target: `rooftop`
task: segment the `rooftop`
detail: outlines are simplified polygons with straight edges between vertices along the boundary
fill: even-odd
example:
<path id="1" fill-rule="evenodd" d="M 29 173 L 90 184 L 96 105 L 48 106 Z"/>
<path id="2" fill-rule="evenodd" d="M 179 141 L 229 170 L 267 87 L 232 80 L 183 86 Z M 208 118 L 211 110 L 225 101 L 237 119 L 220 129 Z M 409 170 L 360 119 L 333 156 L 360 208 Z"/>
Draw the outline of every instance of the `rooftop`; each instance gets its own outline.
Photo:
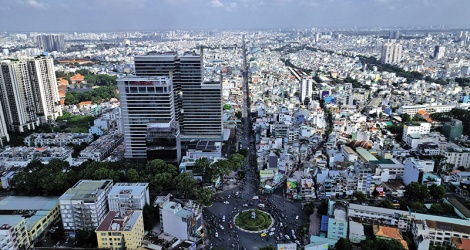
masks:
<path id="1" fill-rule="evenodd" d="M 35 210 L 48 211 L 54 209 L 58 205 L 59 201 L 59 197 L 53 197 L 31 196 L 8 196 L 0 200 L 0 210 Z"/>
<path id="2" fill-rule="evenodd" d="M 98 227 L 95 231 L 131 231 L 140 216 L 142 212 L 143 211 L 137 210 L 136 211 L 132 211 L 127 213 L 122 216 L 118 213 L 120 212 L 112 211 L 108 212 L 108 213 L 103 221 Z"/>
<path id="3" fill-rule="evenodd" d="M 58 200 L 75 200 L 94 201 L 99 194 L 104 191 L 104 189 L 108 184 L 114 182 L 111 180 L 81 180 L 71 188 L 68 189 Z"/>
<path id="4" fill-rule="evenodd" d="M 130 194 L 137 195 L 143 193 L 147 189 L 149 184 L 147 183 L 116 183 L 111 189 L 109 193 L 109 196 L 113 195 L 126 194 Z"/>

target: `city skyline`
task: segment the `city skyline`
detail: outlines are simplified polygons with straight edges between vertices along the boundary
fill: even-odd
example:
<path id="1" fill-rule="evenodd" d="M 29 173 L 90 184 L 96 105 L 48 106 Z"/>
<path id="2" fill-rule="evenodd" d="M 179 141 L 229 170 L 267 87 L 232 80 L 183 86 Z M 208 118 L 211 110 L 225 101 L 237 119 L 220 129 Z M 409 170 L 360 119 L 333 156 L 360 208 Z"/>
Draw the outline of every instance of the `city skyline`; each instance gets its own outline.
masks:
<path id="1" fill-rule="evenodd" d="M 82 1 L 74 0 L 61 1 L 57 0 L 16 0 L 2 3 L 0 10 L 0 31 L 19 32 L 31 31 L 46 32 L 51 32 L 141 30 L 160 30 L 183 29 L 193 30 L 230 29 L 265 29 L 288 28 L 332 28 L 414 26 L 433 26 L 466 27 L 470 26 L 470 21 L 465 14 L 465 10 L 470 9 L 470 1 L 460 0 L 439 1 L 435 0 L 360 0 L 356 1 L 346 0 L 304 0 L 300 1 L 288 0 L 261 1 L 255 0 L 163 0 L 159 1 L 139 0 L 99 0 L 95 1 L 87 0 Z"/>

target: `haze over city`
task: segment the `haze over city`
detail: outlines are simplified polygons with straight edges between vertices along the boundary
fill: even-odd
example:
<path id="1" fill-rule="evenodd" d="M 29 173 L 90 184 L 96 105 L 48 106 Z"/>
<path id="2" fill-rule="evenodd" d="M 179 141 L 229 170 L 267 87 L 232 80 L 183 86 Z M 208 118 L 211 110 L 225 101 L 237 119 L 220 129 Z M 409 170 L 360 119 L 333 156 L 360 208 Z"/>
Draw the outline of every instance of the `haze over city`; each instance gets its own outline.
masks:
<path id="1" fill-rule="evenodd" d="M 233 29 L 277 29 L 282 28 L 339 27 L 350 28 L 354 27 L 403 26 L 433 26 L 466 27 L 470 26 L 470 19 L 467 14 L 470 7 L 470 1 L 466 0 L 329 0 L 161 0 L 157 1 L 143 0 L 2 0 L 0 8 L 0 31 L 37 31 L 41 32 L 94 31 L 160 30 L 183 29 L 189 30 L 216 29 L 222 30 Z"/>

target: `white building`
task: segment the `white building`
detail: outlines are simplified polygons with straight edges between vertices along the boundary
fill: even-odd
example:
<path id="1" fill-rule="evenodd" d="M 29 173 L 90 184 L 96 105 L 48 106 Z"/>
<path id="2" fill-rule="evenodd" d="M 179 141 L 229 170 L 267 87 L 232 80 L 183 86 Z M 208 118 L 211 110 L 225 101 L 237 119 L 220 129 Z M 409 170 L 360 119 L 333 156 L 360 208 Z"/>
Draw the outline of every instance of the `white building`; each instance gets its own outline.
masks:
<path id="1" fill-rule="evenodd" d="M 427 181 L 427 176 L 431 179 L 429 172 L 432 172 L 434 167 L 434 160 L 420 160 L 413 158 L 408 158 L 405 162 L 405 166 L 404 173 L 402 178 L 405 185 L 409 185 L 411 182 L 426 183 L 429 185 L 433 184 L 440 185 L 441 181 L 440 177 L 435 176 L 434 175 L 432 179 L 435 181 Z"/>
<path id="2" fill-rule="evenodd" d="M 441 154 L 445 156 L 446 157 L 445 162 L 454 165 L 454 169 L 460 166 L 464 166 L 466 168 L 470 167 L 470 149 L 457 145 L 453 143 L 449 143 L 443 148 L 441 148 Z"/>
<path id="3" fill-rule="evenodd" d="M 401 106 L 397 111 L 398 114 L 408 114 L 412 116 L 416 115 L 419 110 L 423 110 L 428 113 L 430 114 L 435 113 L 448 112 L 457 106 L 455 104 L 439 105 L 424 104 L 422 105 Z"/>
<path id="4" fill-rule="evenodd" d="M 413 236 L 413 238 L 418 250 L 426 250 L 430 248 L 430 246 L 452 245 L 452 237 L 464 239 L 470 239 L 470 224 L 468 220 L 457 219 L 440 216 L 436 216 L 420 214 L 416 214 L 411 229 Z"/>
<path id="5" fill-rule="evenodd" d="M 382 63 L 393 64 L 399 63 L 401 59 L 402 55 L 402 45 L 397 43 L 386 43 L 382 45 L 381 60 Z"/>
<path id="6" fill-rule="evenodd" d="M 105 217 L 108 211 L 108 203 L 107 205 L 108 196 L 113 184 L 113 180 L 81 180 L 69 189 L 59 198 L 60 210 L 63 226 L 65 231 L 86 230 L 95 230 Z"/>
<path id="7" fill-rule="evenodd" d="M 180 203 L 169 201 L 167 201 L 162 204 L 160 209 L 161 221 L 163 232 L 171 235 L 181 240 L 194 240 L 197 236 L 201 234 L 202 230 L 202 214 L 198 208 L 191 208 L 183 207 Z"/>
<path id="8" fill-rule="evenodd" d="M 431 130 L 431 125 L 430 123 L 426 123 L 422 122 L 424 123 L 419 123 L 419 125 L 404 125 L 403 132 L 403 138 L 402 136 L 403 141 L 405 141 L 408 135 L 411 134 L 418 134 L 420 135 L 429 134 Z"/>
<path id="9" fill-rule="evenodd" d="M 381 224 L 398 227 L 401 231 L 407 231 L 410 226 L 411 217 L 410 212 L 399 210 L 393 209 L 389 209 L 377 207 L 354 204 L 350 203 L 348 210 L 348 217 L 354 217 L 372 220 L 376 222 L 376 224 Z"/>
<path id="10" fill-rule="evenodd" d="M 302 76 L 300 82 L 300 87 L 299 99 L 301 103 L 304 103 L 305 99 L 308 97 L 309 100 L 312 101 L 313 87 L 313 80 L 311 76 Z"/>
<path id="11" fill-rule="evenodd" d="M 132 210 L 142 210 L 146 204 L 150 204 L 149 193 L 149 183 L 116 183 L 111 189 L 108 195 L 108 199 L 109 211 L 115 211 L 123 213 L 127 211 Z"/>

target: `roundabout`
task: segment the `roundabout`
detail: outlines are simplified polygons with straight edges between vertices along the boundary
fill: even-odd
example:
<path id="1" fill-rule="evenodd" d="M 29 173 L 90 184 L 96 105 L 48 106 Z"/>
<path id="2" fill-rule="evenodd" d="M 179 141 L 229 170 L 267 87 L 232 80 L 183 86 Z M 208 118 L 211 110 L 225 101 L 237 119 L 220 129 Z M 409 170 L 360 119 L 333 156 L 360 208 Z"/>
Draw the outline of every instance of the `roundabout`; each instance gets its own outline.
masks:
<path id="1" fill-rule="evenodd" d="M 263 232 L 268 229 L 273 225 L 274 221 L 272 217 L 269 213 L 260 210 L 254 209 L 249 209 L 251 210 L 246 210 L 239 213 L 234 217 L 234 223 L 237 228 L 246 232 L 253 233 L 259 233 Z"/>

